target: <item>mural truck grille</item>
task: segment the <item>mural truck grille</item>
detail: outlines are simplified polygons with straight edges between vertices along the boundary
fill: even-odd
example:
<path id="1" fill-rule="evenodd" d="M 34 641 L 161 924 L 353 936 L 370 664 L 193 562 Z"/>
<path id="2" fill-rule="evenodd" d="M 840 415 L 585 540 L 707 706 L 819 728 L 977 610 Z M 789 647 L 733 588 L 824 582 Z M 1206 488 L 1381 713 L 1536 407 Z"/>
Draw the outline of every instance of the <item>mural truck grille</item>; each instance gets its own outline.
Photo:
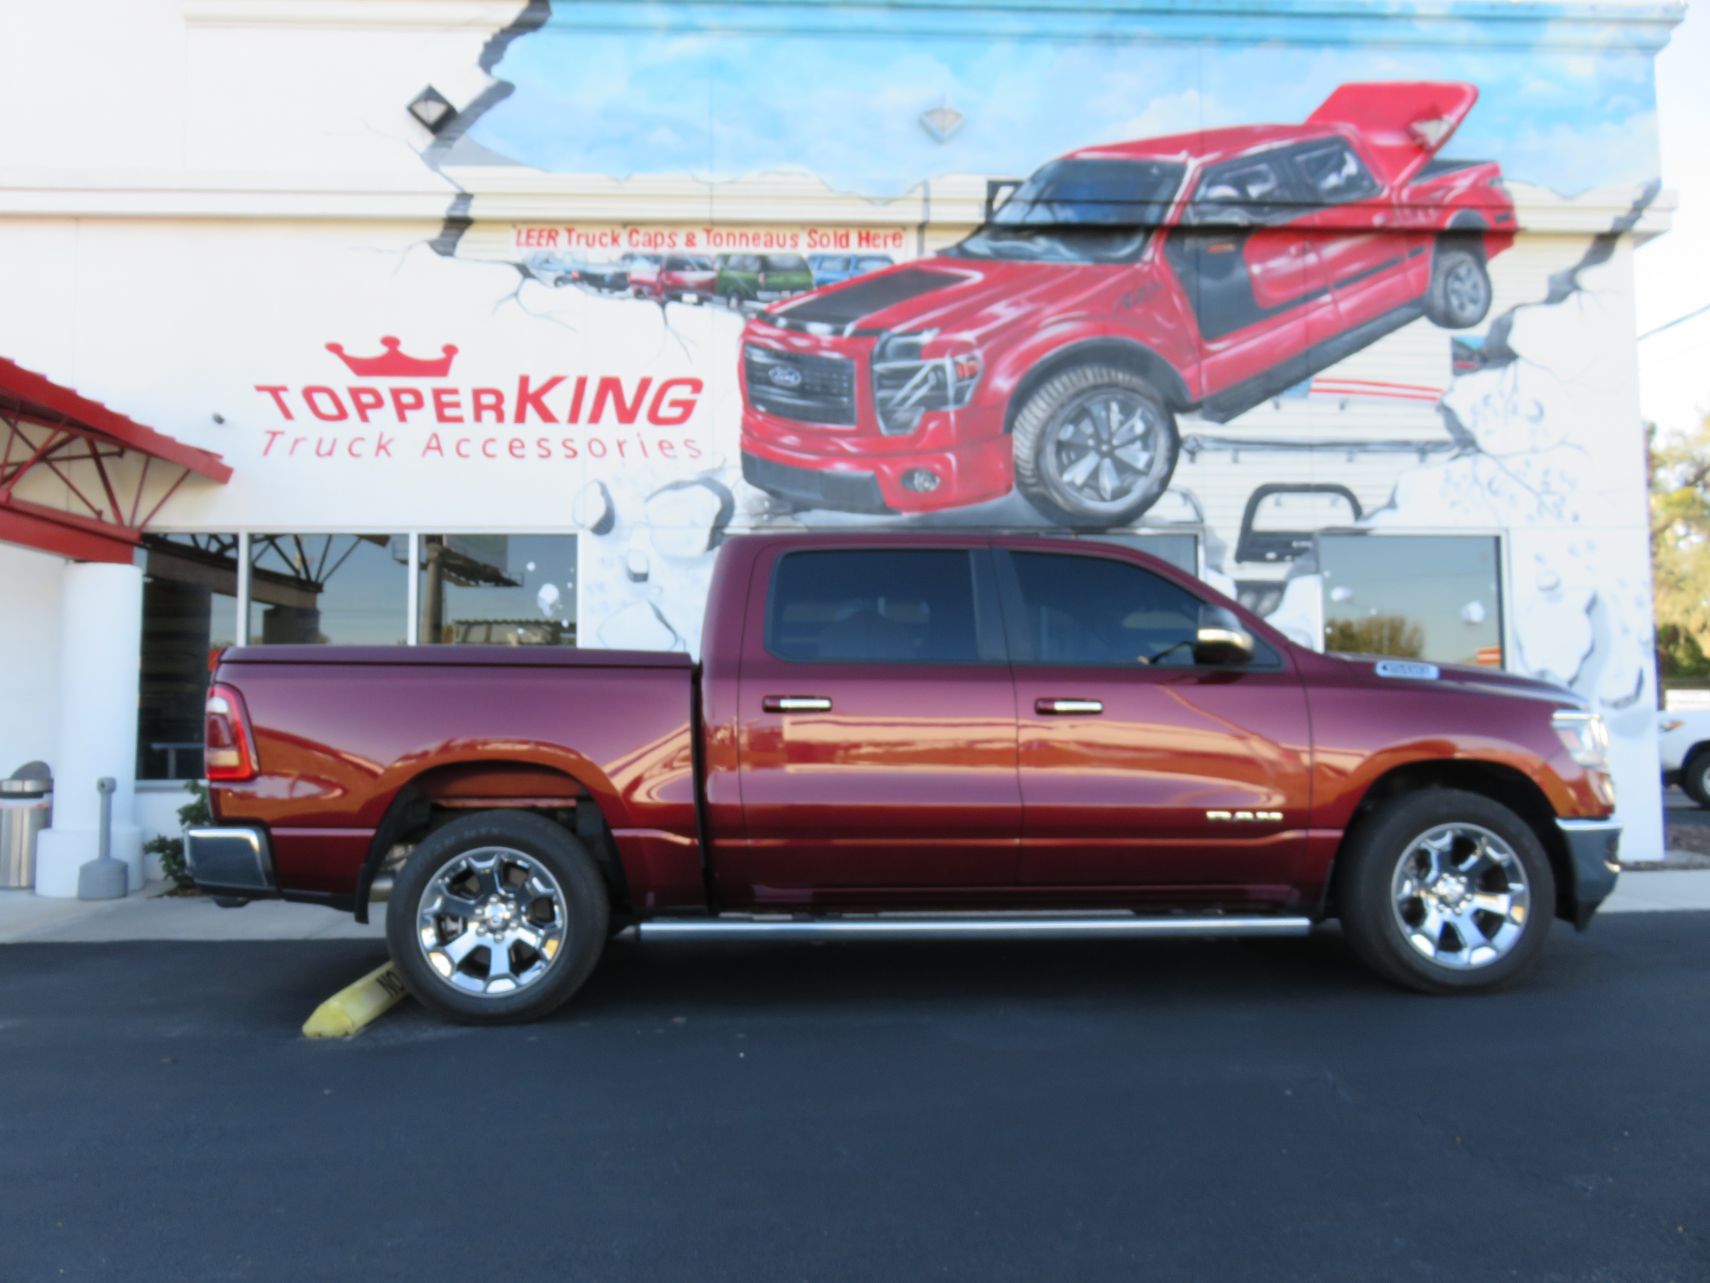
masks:
<path id="1" fill-rule="evenodd" d="M 744 374 L 750 405 L 760 412 L 799 421 L 838 426 L 852 426 L 856 423 L 854 363 L 845 358 L 801 354 L 764 348 L 751 344 L 744 347 Z"/>

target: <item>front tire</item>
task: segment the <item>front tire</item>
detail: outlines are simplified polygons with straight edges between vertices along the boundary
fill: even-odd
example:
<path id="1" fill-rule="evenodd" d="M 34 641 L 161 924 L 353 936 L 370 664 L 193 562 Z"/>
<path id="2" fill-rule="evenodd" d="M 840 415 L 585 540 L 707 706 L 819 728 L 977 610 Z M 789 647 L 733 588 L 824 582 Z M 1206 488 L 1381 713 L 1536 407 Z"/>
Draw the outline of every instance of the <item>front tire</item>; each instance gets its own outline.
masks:
<path id="1" fill-rule="evenodd" d="M 1680 780 L 1682 790 L 1701 808 L 1710 809 L 1710 748 L 1701 748 L 1692 754 L 1683 767 Z"/>
<path id="2" fill-rule="evenodd" d="M 587 849 L 561 825 L 527 812 L 484 811 L 449 822 L 419 844 L 401 869 L 387 903 L 386 937 L 392 959 L 414 998 L 455 1022 L 512 1023 L 541 1018 L 565 1002 L 586 980 L 602 953 L 610 914 L 605 884 Z"/>
<path id="3" fill-rule="evenodd" d="M 1443 240 L 1437 247 L 1425 303 L 1427 316 L 1438 326 L 1452 330 L 1465 329 L 1478 324 L 1486 318 L 1492 302 L 1492 288 L 1484 258 L 1474 244 L 1464 239 L 1456 238 Z"/>
<path id="4" fill-rule="evenodd" d="M 1013 441 L 1016 487 L 1039 512 L 1057 524 L 1072 527 L 1109 528 L 1130 524 L 1157 502 L 1168 486 L 1178 459 L 1179 439 L 1173 414 L 1155 388 L 1139 375 L 1118 367 L 1092 364 L 1073 367 L 1049 378 L 1028 397 L 1014 420 Z"/>
<path id="5" fill-rule="evenodd" d="M 1429 789 L 1394 799 L 1359 824 L 1345 844 L 1336 885 L 1338 908 L 1346 937 L 1357 956 L 1373 971 L 1399 985 L 1431 994 L 1489 990 L 1511 981 L 1535 962 L 1547 939 L 1555 906 L 1555 883 L 1549 857 L 1528 825 L 1509 809 L 1481 795 L 1450 789 Z"/>

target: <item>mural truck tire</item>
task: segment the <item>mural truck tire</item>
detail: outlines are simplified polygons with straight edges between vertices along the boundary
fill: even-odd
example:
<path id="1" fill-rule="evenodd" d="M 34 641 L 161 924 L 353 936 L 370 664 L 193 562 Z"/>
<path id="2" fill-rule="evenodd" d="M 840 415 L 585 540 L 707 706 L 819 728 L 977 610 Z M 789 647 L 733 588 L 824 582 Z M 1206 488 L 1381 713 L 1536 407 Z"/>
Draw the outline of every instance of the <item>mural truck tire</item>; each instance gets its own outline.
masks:
<path id="1" fill-rule="evenodd" d="M 1153 506 L 1167 489 L 1178 459 L 1179 438 L 1173 414 L 1155 388 L 1140 375 L 1120 367 L 1098 364 L 1074 366 L 1049 378 L 1027 397 L 1013 423 L 1016 488 L 1040 513 L 1063 526 L 1109 528 L 1129 524 Z"/>
<path id="2" fill-rule="evenodd" d="M 1480 323 L 1488 313 L 1492 302 L 1492 288 L 1485 259 L 1475 240 L 1459 237 L 1445 239 L 1439 243 L 1434 258 L 1432 275 L 1426 299 L 1426 313 L 1439 326 L 1453 330 L 1469 328 Z"/>
<path id="3" fill-rule="evenodd" d="M 1701 748 L 1691 755 L 1682 768 L 1680 783 L 1683 791 L 1701 808 L 1710 809 L 1710 748 Z"/>
<path id="4" fill-rule="evenodd" d="M 1556 908 L 1555 880 L 1549 858 L 1533 829 L 1511 810 L 1485 796 L 1453 789 L 1429 788 L 1396 797 L 1357 825 L 1339 855 L 1336 883 L 1337 908 L 1349 946 L 1371 970 L 1396 984 L 1430 994 L 1488 990 L 1510 982 L 1535 962 L 1545 943 Z"/>
<path id="5" fill-rule="evenodd" d="M 492 810 L 475 813 L 445 824 L 420 843 L 400 871 L 387 902 L 386 936 L 391 957 L 412 995 L 425 1006 L 453 1020 L 466 1023 L 512 1023 L 538 1019 L 560 1006 L 585 982 L 603 952 L 610 915 L 605 883 L 586 848 L 565 828 L 541 816 L 519 811 Z"/>

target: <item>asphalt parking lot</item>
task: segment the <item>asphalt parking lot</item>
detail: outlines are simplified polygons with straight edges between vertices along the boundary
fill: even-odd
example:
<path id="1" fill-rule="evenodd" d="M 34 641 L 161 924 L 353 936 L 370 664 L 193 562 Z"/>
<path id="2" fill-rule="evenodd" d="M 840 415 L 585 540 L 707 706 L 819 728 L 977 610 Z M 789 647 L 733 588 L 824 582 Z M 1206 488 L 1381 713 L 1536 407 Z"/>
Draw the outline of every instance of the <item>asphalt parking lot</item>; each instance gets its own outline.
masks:
<path id="1" fill-rule="evenodd" d="M 1705 1279 L 1710 1263 L 1710 913 L 1609 916 L 1584 937 L 1558 930 L 1542 967 L 1520 989 L 1480 999 L 1427 999 L 1392 991 L 1355 969 L 1334 932 L 1299 941 L 1128 944 L 728 946 L 617 943 L 579 1001 L 542 1025 L 487 1031 L 444 1026 L 407 1003 L 349 1043 L 307 1043 L 297 1029 L 315 1002 L 382 958 L 374 941 L 10 945 L 0 950 L 0 1278 L 531 1277 L 574 1279 Z"/>

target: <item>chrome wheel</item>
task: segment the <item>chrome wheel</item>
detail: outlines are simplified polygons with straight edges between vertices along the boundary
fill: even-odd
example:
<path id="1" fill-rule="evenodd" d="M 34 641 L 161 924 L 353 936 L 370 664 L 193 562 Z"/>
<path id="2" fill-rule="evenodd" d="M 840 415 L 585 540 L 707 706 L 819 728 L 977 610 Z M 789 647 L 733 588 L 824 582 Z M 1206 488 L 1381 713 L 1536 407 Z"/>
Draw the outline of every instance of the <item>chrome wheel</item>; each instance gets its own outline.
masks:
<path id="1" fill-rule="evenodd" d="M 1487 277 L 1476 261 L 1463 256 L 1450 269 L 1444 281 L 1444 295 L 1451 318 L 1458 323 L 1473 324 L 1483 316 L 1489 302 L 1489 286 Z"/>
<path id="2" fill-rule="evenodd" d="M 509 847 L 485 847 L 467 851 L 450 860 L 430 881 L 418 902 L 416 937 L 423 956 L 435 975 L 458 991 L 481 997 L 501 997 L 535 985 L 547 975 L 563 952 L 567 927 L 567 903 L 559 882 L 541 861 Z"/>
<path id="3" fill-rule="evenodd" d="M 1497 962 L 1513 949 L 1525 931 L 1530 905 L 1530 883 L 1515 848 L 1494 831 L 1472 823 L 1452 823 L 1435 826 L 1408 843 L 1392 877 L 1391 906 L 1396 922 L 1411 949 L 1434 964 L 1454 970 L 1473 970 Z"/>
<path id="4" fill-rule="evenodd" d="M 1171 463 L 1161 439 L 1165 431 L 1150 400 L 1132 390 L 1120 387 L 1101 387 L 1082 392 L 1064 407 L 1051 427 L 1041 460 L 1046 479 L 1078 508 L 1095 513 L 1120 511 L 1138 494 L 1154 483 L 1157 474 Z"/>

